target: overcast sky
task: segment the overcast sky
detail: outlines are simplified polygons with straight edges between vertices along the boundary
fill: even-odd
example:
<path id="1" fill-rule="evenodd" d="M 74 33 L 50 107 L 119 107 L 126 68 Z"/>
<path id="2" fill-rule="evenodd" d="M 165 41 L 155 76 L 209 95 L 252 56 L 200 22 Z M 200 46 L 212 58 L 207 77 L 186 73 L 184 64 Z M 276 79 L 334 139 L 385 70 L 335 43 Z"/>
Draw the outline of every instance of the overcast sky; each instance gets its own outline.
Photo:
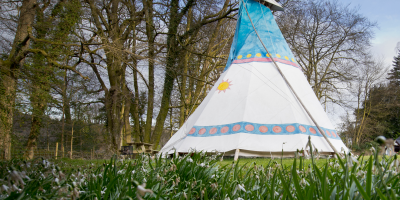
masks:
<path id="1" fill-rule="evenodd" d="M 346 5 L 350 5 L 351 8 L 359 8 L 359 13 L 363 15 L 372 21 L 377 23 L 378 27 L 375 31 L 375 37 L 372 43 L 372 48 L 371 50 L 377 58 L 382 58 L 387 65 L 392 65 L 393 58 L 396 54 L 395 48 L 398 42 L 400 42 L 400 0 L 340 0 L 338 1 Z"/>

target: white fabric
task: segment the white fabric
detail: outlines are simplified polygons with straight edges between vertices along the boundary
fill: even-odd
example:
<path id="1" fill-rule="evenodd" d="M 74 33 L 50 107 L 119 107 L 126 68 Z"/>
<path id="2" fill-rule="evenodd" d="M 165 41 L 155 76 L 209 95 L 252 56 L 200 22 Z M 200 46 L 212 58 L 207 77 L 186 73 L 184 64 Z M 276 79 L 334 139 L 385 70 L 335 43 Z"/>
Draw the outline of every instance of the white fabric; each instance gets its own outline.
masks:
<path id="1" fill-rule="evenodd" d="M 178 131 L 173 136 L 163 148 L 160 152 L 187 152 L 192 149 L 210 152 L 212 151 L 225 152 L 235 149 L 240 149 L 257 152 L 278 152 L 282 151 L 282 143 L 284 143 L 283 148 L 285 152 L 292 152 L 306 147 L 308 140 L 308 135 L 299 133 L 292 135 L 279 134 L 273 135 L 265 135 L 246 133 L 238 133 L 227 135 L 219 134 L 218 136 L 200 137 L 194 137 L 188 134 L 192 127 L 197 126 L 215 126 L 240 122 L 248 122 L 262 124 L 292 124 L 296 123 L 301 124 L 315 126 L 288 87 L 272 62 L 248 62 L 250 63 L 235 64 L 231 65 L 228 70 L 224 72 L 211 90 L 201 104 Z M 335 129 L 330 121 L 303 74 L 298 68 L 286 64 L 278 63 L 282 71 L 309 111 L 320 126 L 326 129 Z M 319 151 L 328 152 L 334 152 L 322 136 L 311 136 L 311 140 L 313 144 Z M 337 150 L 342 148 L 347 149 L 343 142 L 339 139 L 329 139 Z M 224 81 L 230 82 L 229 88 L 224 91 L 217 90 L 219 84 Z"/>

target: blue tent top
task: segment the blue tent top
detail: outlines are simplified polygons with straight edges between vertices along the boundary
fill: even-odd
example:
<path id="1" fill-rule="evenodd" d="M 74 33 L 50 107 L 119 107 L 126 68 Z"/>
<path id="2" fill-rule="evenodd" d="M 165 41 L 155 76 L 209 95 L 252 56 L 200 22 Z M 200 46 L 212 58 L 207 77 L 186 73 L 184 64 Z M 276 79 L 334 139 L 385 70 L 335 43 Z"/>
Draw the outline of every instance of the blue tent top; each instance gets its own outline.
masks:
<path id="1" fill-rule="evenodd" d="M 225 71 L 234 63 L 259 62 L 272 62 L 271 56 L 276 62 L 288 64 L 293 66 L 299 68 L 291 51 L 287 43 L 274 19 L 271 10 L 267 7 L 254 0 L 239 0 L 240 2 L 239 14 L 235 34 L 226 66 Z M 251 23 L 245 8 L 243 7 L 246 6 L 252 21 L 265 46 L 271 55 L 267 55 L 267 52 L 262 45 Z"/>

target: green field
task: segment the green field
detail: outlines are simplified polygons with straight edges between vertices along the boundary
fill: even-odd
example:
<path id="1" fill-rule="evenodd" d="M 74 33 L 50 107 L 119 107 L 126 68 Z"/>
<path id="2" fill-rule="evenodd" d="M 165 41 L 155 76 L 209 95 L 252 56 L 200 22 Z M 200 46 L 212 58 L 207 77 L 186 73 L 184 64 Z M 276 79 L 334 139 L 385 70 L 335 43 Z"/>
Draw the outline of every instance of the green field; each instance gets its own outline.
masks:
<path id="1" fill-rule="evenodd" d="M 222 162 L 219 156 L 207 156 L 200 153 L 196 153 L 191 156 L 176 157 L 169 159 L 158 157 L 153 159 L 147 156 L 142 156 L 137 159 L 123 160 L 119 159 L 103 160 L 73 160 L 65 159 L 50 161 L 38 159 L 29 162 L 18 160 L 1 163 L 0 174 L 0 199 L 145 199 L 310 199 L 397 199 L 400 192 L 398 173 L 400 169 L 397 156 L 379 158 L 377 155 L 355 159 L 349 156 L 335 159 L 322 159 L 316 160 L 299 158 L 293 159 L 241 158 L 238 162 L 233 162 L 232 158 L 225 158 Z"/>

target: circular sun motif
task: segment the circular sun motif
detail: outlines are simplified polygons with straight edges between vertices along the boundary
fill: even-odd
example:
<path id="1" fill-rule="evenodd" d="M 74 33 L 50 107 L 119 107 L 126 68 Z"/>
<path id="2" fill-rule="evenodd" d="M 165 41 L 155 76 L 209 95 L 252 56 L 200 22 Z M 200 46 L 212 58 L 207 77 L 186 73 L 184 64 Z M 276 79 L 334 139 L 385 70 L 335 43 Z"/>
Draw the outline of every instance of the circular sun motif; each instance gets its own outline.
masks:
<path id="1" fill-rule="evenodd" d="M 222 80 L 222 81 L 217 88 L 218 92 L 219 90 L 218 94 L 219 93 L 223 91 L 225 93 L 226 90 L 231 88 L 230 87 L 230 86 L 234 85 L 230 83 L 233 82 L 228 80 L 230 79 L 225 80 L 227 81 Z"/>

